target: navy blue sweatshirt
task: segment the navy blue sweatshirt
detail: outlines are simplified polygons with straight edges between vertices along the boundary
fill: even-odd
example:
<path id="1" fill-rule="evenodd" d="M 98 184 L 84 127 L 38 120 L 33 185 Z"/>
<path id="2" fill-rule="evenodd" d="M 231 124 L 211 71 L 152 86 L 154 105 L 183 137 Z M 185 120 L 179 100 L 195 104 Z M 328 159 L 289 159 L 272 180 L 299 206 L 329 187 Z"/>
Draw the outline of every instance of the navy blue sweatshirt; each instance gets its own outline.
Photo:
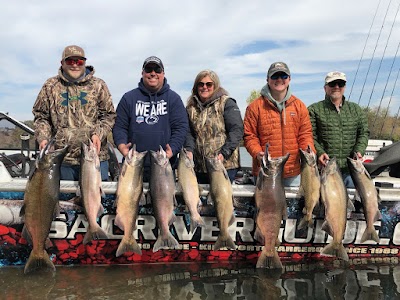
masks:
<path id="1" fill-rule="evenodd" d="M 118 105 L 116 111 L 117 115 L 115 124 L 113 130 L 113 138 L 116 146 L 129 143 L 136 144 L 136 150 L 140 152 L 148 150 L 158 151 L 160 144 L 165 151 L 166 144 L 170 144 L 173 154 L 171 161 L 172 166 L 175 163 L 176 157 L 183 145 L 189 128 L 187 112 L 179 95 L 171 89 L 165 78 L 163 86 L 158 92 L 153 93 L 146 89 L 141 78 L 137 88 L 125 93 Z M 145 162 L 145 167 L 150 165 L 149 154 Z"/>

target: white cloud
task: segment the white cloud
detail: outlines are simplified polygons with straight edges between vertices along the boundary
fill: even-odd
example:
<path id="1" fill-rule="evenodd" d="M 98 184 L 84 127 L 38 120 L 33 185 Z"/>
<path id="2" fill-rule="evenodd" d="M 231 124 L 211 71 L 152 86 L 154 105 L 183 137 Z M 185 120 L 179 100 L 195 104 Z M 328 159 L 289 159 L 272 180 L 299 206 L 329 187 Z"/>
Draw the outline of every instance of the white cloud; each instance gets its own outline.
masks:
<path id="1" fill-rule="evenodd" d="M 347 73 L 351 85 L 375 12 L 376 18 L 364 56 L 366 60 L 362 65 L 353 92 L 357 101 L 366 71 L 390 0 L 382 0 L 378 11 L 376 1 L 360 0 L 327 2 L 315 0 L 277 2 L 268 0 L 246 1 L 233 0 L 227 1 L 206 0 L 199 2 L 170 0 L 166 1 L 157 0 L 152 2 L 120 0 L 108 1 L 89 0 L 64 2 L 45 0 L 38 4 L 29 0 L 21 0 L 3 7 L 0 13 L 1 38 L 0 58 L 0 111 L 8 111 L 18 119 L 32 119 L 31 108 L 44 81 L 57 73 L 63 48 L 69 44 L 79 44 L 86 50 L 89 63 L 95 67 L 96 75 L 107 82 L 116 106 L 124 93 L 138 85 L 143 61 L 147 56 L 156 55 L 162 59 L 166 68 L 166 76 L 172 88 L 177 91 L 186 103 L 195 75 L 204 68 L 214 69 L 219 75 L 223 85 L 238 102 L 243 115 L 246 107 L 245 101 L 251 90 L 261 88 L 265 83 L 265 74 L 270 64 L 275 61 L 282 60 L 288 63 L 293 75 L 292 82 L 293 93 L 302 99 L 308 105 L 323 98 L 323 80 L 325 73 L 336 68 Z M 392 2 L 375 54 L 375 60 L 380 61 L 398 4 Z M 399 22 L 396 21 L 387 49 L 385 64 L 390 64 L 400 38 Z M 379 80 L 372 97 L 374 103 L 380 100 L 387 72 L 378 76 Z M 276 48 L 262 48 L 254 53 L 241 53 L 249 44 L 260 45 L 274 44 Z M 369 73 L 374 79 L 377 66 Z M 400 67 L 397 61 L 394 71 Z M 368 95 L 362 102 L 368 101 Z M 399 105 L 395 100 L 392 105 Z"/>

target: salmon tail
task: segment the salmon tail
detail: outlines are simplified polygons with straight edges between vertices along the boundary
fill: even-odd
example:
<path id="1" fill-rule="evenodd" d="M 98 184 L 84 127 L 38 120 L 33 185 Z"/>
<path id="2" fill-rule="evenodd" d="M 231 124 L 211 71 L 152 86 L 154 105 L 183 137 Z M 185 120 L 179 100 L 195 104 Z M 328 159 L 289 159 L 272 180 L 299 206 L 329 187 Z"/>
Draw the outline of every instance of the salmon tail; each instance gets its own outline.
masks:
<path id="1" fill-rule="evenodd" d="M 265 251 L 261 251 L 261 252 L 256 265 L 256 268 L 277 269 L 283 269 L 283 267 L 280 259 L 277 252 L 275 250 L 274 253 L 273 252 L 272 256 L 268 256 L 263 252 Z"/>
<path id="2" fill-rule="evenodd" d="M 236 250 L 236 246 L 232 238 L 228 235 L 226 236 L 218 236 L 217 240 L 215 243 L 214 247 L 214 251 L 216 251 L 224 247 L 225 247 L 232 250 Z"/>
<path id="3" fill-rule="evenodd" d="M 343 244 L 339 243 L 336 243 L 332 241 L 332 242 L 323 248 L 320 253 L 321 256 L 333 256 L 344 260 L 347 261 L 349 260 L 348 255 L 345 248 L 344 248 Z"/>
<path id="4" fill-rule="evenodd" d="M 378 243 L 379 243 L 380 240 L 378 235 L 374 227 L 372 225 L 372 228 L 366 228 L 361 238 L 360 242 L 362 243 L 369 240 L 372 240 Z"/>
<path id="5" fill-rule="evenodd" d="M 258 241 L 262 244 L 265 244 L 265 242 L 263 234 L 262 235 L 261 231 L 257 225 L 254 235 L 254 239 Z"/>
<path id="6" fill-rule="evenodd" d="M 85 245 L 92 241 L 92 240 L 107 239 L 108 239 L 108 236 L 100 226 L 95 227 L 97 228 L 91 229 L 89 226 L 89 229 L 86 233 L 84 237 L 83 244 Z"/>
<path id="7" fill-rule="evenodd" d="M 41 253 L 34 252 L 32 251 L 29 257 L 24 269 L 24 273 L 27 274 L 35 270 L 44 269 L 50 270 L 54 272 L 56 270 L 54 265 L 46 251 L 44 251 Z"/>
<path id="8" fill-rule="evenodd" d="M 121 241 L 116 252 L 116 257 L 118 257 L 125 253 L 126 252 L 132 252 L 142 255 L 142 252 L 138 244 L 134 238 L 133 237 L 129 238 L 125 238 L 124 236 Z"/>
<path id="9" fill-rule="evenodd" d="M 196 229 L 198 227 L 204 227 L 206 226 L 204 221 L 202 217 L 199 215 L 195 216 L 191 216 L 190 227 L 190 232 L 193 233 Z"/>
<path id="10" fill-rule="evenodd" d="M 309 218 L 306 214 L 301 220 L 298 226 L 298 229 L 303 229 L 307 227 L 312 228 L 314 228 L 314 222 L 313 218 Z"/>
<path id="11" fill-rule="evenodd" d="M 165 238 L 163 239 L 161 235 L 159 235 L 153 247 L 153 252 L 156 252 L 161 249 L 170 249 L 175 248 L 180 245 L 179 244 L 178 242 L 170 232 L 168 232 L 167 238 Z"/>

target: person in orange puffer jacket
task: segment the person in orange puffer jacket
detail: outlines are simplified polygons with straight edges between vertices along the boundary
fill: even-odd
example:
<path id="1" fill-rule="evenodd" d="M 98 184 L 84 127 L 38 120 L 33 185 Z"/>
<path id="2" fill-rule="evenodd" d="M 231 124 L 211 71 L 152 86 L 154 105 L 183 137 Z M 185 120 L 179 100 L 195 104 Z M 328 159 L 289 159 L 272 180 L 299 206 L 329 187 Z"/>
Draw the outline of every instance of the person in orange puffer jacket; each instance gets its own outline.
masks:
<path id="1" fill-rule="evenodd" d="M 312 128 L 307 108 L 303 102 L 292 94 L 289 87 L 291 77 L 289 69 L 286 63 L 282 62 L 276 62 L 270 65 L 267 76 L 267 84 L 261 89 L 261 96 L 256 99 L 247 107 L 244 119 L 244 144 L 247 150 L 253 159 L 252 171 L 253 176 L 257 176 L 260 168 L 260 162 L 264 154 L 266 144 L 269 144 L 268 151 L 272 158 L 276 158 L 290 153 L 289 158 L 284 167 L 284 186 L 300 186 L 300 158 L 299 149 L 305 150 L 309 145 L 315 153 Z"/>

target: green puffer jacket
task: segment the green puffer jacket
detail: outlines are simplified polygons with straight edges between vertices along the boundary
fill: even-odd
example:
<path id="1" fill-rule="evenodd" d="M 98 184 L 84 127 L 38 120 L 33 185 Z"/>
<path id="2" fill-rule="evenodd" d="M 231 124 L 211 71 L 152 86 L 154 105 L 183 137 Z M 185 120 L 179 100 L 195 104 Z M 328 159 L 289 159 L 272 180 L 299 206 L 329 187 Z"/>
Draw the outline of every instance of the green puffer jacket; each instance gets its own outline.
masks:
<path id="1" fill-rule="evenodd" d="M 369 132 L 367 119 L 365 114 L 358 104 L 348 101 L 343 97 L 342 105 L 339 113 L 336 109 L 335 105 L 331 102 L 330 98 L 326 97 L 325 100 L 320 101 L 309 106 L 308 108 L 314 136 L 314 142 L 318 157 L 326 152 L 330 158 L 336 157 L 338 163 L 341 170 L 342 174 L 348 174 L 347 161 L 347 157 L 352 157 L 355 152 L 360 152 L 363 156 L 368 144 Z"/>

